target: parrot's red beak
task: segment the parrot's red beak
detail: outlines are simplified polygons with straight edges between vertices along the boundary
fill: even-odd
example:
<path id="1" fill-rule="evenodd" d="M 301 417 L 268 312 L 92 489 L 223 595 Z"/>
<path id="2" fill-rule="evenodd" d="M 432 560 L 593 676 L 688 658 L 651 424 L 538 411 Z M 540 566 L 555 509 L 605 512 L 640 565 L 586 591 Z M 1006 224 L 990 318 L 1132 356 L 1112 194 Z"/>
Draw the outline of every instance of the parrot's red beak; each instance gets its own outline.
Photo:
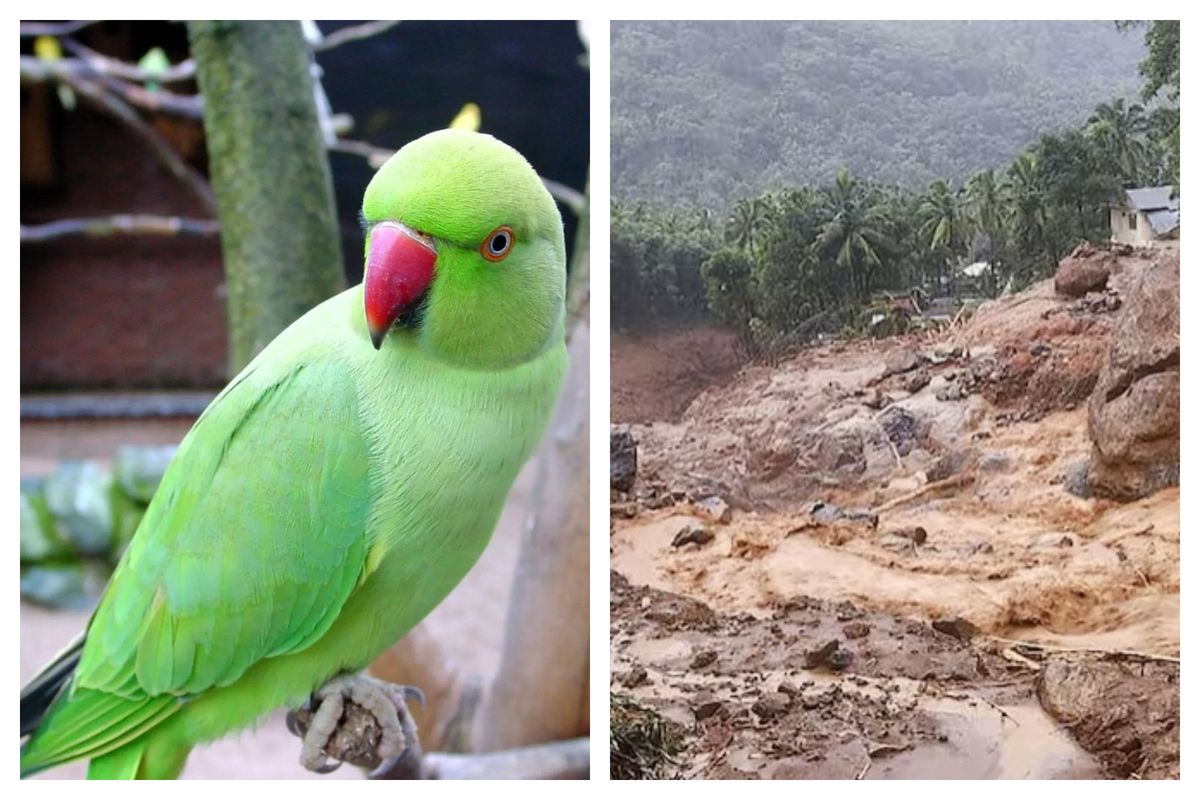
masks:
<path id="1" fill-rule="evenodd" d="M 364 281 L 365 316 L 373 345 L 378 351 L 386 334 L 401 315 L 423 296 L 433 279 L 437 254 L 430 240 L 404 225 L 392 222 L 382 222 L 371 230 Z"/>

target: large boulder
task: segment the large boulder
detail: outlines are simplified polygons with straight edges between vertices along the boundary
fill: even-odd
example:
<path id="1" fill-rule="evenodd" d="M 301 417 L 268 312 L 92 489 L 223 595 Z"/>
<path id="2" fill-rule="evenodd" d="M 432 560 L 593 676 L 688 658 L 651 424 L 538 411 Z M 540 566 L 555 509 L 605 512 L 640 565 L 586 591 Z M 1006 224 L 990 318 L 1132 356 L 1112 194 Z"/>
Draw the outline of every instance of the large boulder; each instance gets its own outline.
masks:
<path id="1" fill-rule="evenodd" d="M 1084 243 L 1060 262 L 1055 277 L 1055 292 L 1070 297 L 1081 297 L 1089 292 L 1101 290 L 1106 287 L 1112 269 L 1113 255 L 1105 250 L 1099 250 L 1091 245 Z"/>
<path id="2" fill-rule="evenodd" d="M 633 487 L 637 472 L 637 445 L 631 432 L 627 426 L 611 426 L 610 431 L 610 488 L 625 492 L 629 492 Z"/>
<path id="3" fill-rule="evenodd" d="M 1162 252 L 1135 284 L 1120 316 L 1107 360 L 1088 405 L 1089 434 L 1093 444 L 1090 484 L 1095 495 L 1134 500 L 1169 485 L 1178 485 L 1180 453 L 1180 373 L 1179 260 L 1176 252 Z"/>

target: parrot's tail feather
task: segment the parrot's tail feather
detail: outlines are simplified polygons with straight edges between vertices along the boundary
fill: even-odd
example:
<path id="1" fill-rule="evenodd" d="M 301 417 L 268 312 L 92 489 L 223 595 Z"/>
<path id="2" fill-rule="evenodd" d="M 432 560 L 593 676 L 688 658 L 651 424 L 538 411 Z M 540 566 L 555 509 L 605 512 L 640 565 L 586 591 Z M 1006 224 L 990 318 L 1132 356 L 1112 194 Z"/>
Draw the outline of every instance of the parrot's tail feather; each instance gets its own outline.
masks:
<path id="1" fill-rule="evenodd" d="M 132 780 L 137 778 L 146 749 L 146 740 L 142 738 L 104 755 L 93 759 L 89 762 L 87 776 L 87 780 Z"/>
<path id="2" fill-rule="evenodd" d="M 70 680 L 79 662 L 85 639 L 85 634 L 81 634 L 35 676 L 21 691 L 20 703 L 21 737 L 31 734 L 39 725 L 51 703 Z"/>

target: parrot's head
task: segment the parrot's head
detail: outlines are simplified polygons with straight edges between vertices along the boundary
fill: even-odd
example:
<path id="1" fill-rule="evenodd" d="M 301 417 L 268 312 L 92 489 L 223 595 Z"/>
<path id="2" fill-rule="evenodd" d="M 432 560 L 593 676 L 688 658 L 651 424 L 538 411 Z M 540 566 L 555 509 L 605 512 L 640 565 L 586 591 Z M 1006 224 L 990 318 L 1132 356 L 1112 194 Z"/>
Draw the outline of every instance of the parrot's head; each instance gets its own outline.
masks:
<path id="1" fill-rule="evenodd" d="M 562 335 L 565 286 L 565 250 L 562 220 L 553 199 L 529 164 L 517 151 L 490 136 L 463 130 L 450 129 L 431 133 L 406 145 L 386 162 L 366 188 L 362 212 L 367 229 L 366 262 L 363 289 L 367 330 L 377 350 L 391 337 L 409 337 L 435 357 L 468 367 L 499 368 L 523 363 L 543 351 L 553 338 Z"/>

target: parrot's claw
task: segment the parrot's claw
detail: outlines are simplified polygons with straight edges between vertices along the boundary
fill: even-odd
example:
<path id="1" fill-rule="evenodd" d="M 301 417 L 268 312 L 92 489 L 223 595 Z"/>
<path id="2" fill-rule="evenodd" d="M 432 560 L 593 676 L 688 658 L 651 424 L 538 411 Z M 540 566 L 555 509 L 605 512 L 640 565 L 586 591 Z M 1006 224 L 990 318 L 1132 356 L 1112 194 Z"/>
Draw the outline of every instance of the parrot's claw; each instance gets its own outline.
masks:
<path id="1" fill-rule="evenodd" d="M 306 769 L 319 773 L 328 773 L 338 768 L 344 762 L 330 756 L 339 756 L 362 766 L 384 765 L 413 756 L 419 761 L 420 749 L 415 723 L 407 707 L 407 700 L 415 700 L 425 707 L 425 698 L 421 689 L 378 681 L 364 675 L 346 674 L 334 678 L 319 689 L 299 711 L 289 712 L 287 719 L 288 730 L 303 739 L 300 762 Z M 378 744 L 373 753 L 361 753 L 362 742 L 345 741 L 344 732 L 338 729 L 353 716 L 346 713 L 348 701 L 366 711 L 378 726 Z M 302 712 L 307 712 L 307 724 L 303 724 Z M 362 711 L 355 711 L 361 724 Z"/>

